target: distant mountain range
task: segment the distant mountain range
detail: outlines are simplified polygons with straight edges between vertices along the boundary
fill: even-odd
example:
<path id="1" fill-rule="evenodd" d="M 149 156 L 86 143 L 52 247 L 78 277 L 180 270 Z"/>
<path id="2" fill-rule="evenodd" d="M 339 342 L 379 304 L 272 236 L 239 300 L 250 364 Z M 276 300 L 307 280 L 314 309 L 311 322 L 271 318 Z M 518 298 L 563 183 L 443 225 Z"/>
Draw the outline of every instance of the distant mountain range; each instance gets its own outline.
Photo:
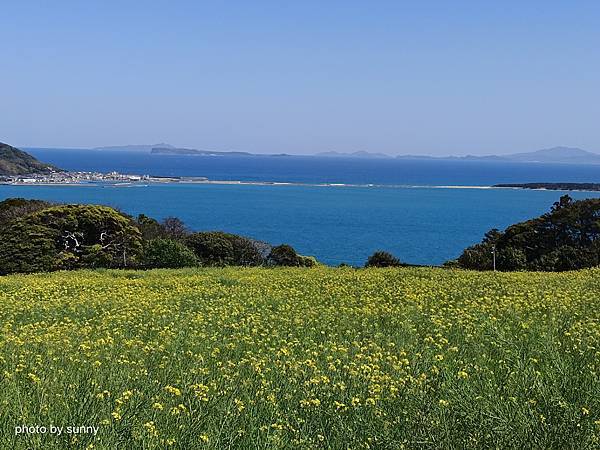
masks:
<path id="1" fill-rule="evenodd" d="M 449 160 L 513 162 L 521 162 L 591 164 L 600 164 L 600 154 L 593 153 L 579 148 L 563 147 L 555 147 L 536 151 L 503 155 L 494 155 L 478 156 L 474 155 L 456 156 L 399 155 L 395 157 L 382 153 L 373 153 L 365 151 L 347 152 L 328 151 L 310 155 L 317 157 L 340 158 L 382 159 L 387 158 L 429 160 Z M 162 143 L 151 145 L 134 145 L 103 147 L 94 148 L 97 150 L 115 150 L 145 152 L 155 155 L 178 155 L 201 156 L 292 156 L 284 153 L 280 154 L 260 155 L 248 152 L 236 151 L 216 151 L 179 148 L 169 144 Z"/>
<path id="2" fill-rule="evenodd" d="M 560 147 L 556 147 L 527 153 L 518 153 L 506 156 L 510 161 L 532 162 L 559 163 L 574 163 L 583 164 L 587 163 L 596 164 L 600 164 L 600 154 L 589 152 L 578 148 Z"/>
<path id="3" fill-rule="evenodd" d="M 18 175 L 39 174 L 60 171 L 57 167 L 41 162 L 31 155 L 23 151 L 4 143 L 0 143 L 0 176 L 11 176 Z"/>
<path id="4" fill-rule="evenodd" d="M 552 163 L 593 164 L 600 164 L 600 154 L 593 153 L 588 151 L 577 148 L 563 147 L 556 147 L 530 152 L 509 154 L 507 155 L 493 155 L 477 156 L 473 155 L 459 156 L 442 156 L 438 157 L 418 155 L 399 155 L 395 157 L 396 159 L 443 160 L 461 160 L 509 162 Z M 379 153 L 358 152 L 354 153 L 346 153 L 328 152 L 315 155 L 318 156 L 356 157 L 363 158 L 392 158 L 392 156 Z"/>

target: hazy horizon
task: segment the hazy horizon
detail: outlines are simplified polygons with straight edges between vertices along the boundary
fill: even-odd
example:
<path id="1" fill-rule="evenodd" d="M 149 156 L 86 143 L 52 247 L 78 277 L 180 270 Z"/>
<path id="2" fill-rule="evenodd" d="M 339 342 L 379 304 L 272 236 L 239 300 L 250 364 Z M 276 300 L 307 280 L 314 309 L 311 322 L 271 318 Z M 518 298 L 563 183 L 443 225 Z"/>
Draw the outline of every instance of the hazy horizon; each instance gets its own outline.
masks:
<path id="1" fill-rule="evenodd" d="M 412 152 L 407 152 L 394 154 L 382 152 L 375 152 L 363 150 L 371 154 L 384 154 L 391 157 L 400 156 L 444 157 L 463 156 L 501 156 L 522 153 L 527 153 L 554 148 L 574 148 L 576 147 L 560 145 L 541 149 L 535 149 L 519 151 L 510 151 L 494 153 L 489 152 L 475 153 L 445 153 L 433 154 L 424 152 L 420 153 Z M 20 146 L 21 149 L 76 150 L 86 150 L 105 149 L 113 147 L 154 146 L 159 147 L 157 144 L 166 144 L 173 147 L 207 151 L 240 152 L 245 152 L 245 149 L 234 149 L 228 150 L 201 148 L 174 145 L 168 142 L 158 142 L 154 144 L 130 144 L 101 146 L 83 147 L 79 147 L 57 146 L 53 147 L 45 146 Z M 296 153 L 282 151 L 278 152 L 248 152 L 258 154 L 288 154 L 291 156 L 313 156 L 321 153 L 334 152 L 342 154 L 349 154 L 357 152 L 361 152 L 361 150 L 352 151 L 334 150 L 327 150 L 314 152 Z M 596 154 L 600 154 L 600 152 L 596 152 L 588 149 L 580 149 Z M 138 150 L 127 150 L 133 152 Z"/>
<path id="2" fill-rule="evenodd" d="M 596 56 L 600 39 L 600 2 L 576 1 L 560 5 L 539 1 L 490 4 L 462 1 L 447 3 L 403 2 L 320 2 L 284 3 L 268 1 L 209 4 L 188 1 L 136 4 L 108 1 L 98 5 L 64 1 L 41 4 L 25 1 L 3 4 L 3 32 L 10 38 L 0 41 L 4 69 L 0 74 L 2 97 L 0 141 L 19 147 L 80 148 L 161 143 L 204 150 L 262 153 L 311 154 L 328 151 L 442 156 L 504 154 L 533 151 L 558 146 L 576 147 L 600 153 L 600 139 L 596 123 L 600 113 L 600 61 Z"/>

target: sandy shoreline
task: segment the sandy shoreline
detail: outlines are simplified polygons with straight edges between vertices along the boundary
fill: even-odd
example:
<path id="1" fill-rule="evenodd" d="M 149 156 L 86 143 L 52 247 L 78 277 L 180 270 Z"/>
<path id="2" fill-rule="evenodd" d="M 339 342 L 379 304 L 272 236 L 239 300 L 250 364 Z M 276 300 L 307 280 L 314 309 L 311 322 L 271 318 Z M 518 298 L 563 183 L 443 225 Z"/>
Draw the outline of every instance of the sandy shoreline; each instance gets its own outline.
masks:
<path id="1" fill-rule="evenodd" d="M 48 182 L 30 183 L 0 183 L 0 185 L 27 187 L 45 186 L 76 187 L 109 187 L 113 188 L 124 187 L 142 187 L 166 185 L 237 185 L 260 186 L 288 186 L 311 187 L 346 187 L 369 188 L 385 188 L 412 189 L 416 188 L 435 189 L 496 189 L 492 186 L 479 186 L 425 185 L 399 185 L 377 184 L 334 183 L 311 183 L 289 182 L 253 181 L 231 180 L 210 180 L 194 181 L 190 180 L 172 181 L 163 181 L 151 180 L 153 181 L 135 182 L 119 182 L 115 183 L 105 182 L 53 183 Z"/>
<path id="2" fill-rule="evenodd" d="M 97 187 L 114 188 L 145 187 L 165 185 L 230 185 L 253 186 L 286 186 L 309 187 L 356 188 L 381 188 L 404 189 L 448 189 L 493 190 L 502 189 L 536 191 L 549 191 L 549 189 L 539 188 L 506 187 L 489 185 L 400 185 L 378 184 L 334 183 L 311 183 L 289 182 L 261 181 L 225 180 L 185 180 L 187 179 L 175 180 L 171 178 L 167 180 L 153 179 L 140 182 L 91 182 L 53 183 L 46 182 L 32 183 L 0 183 L 1 186 L 37 187 L 41 186 L 48 187 Z M 576 192 L 597 192 L 599 191 L 581 190 L 568 190 Z M 562 192 L 560 189 L 555 191 Z"/>

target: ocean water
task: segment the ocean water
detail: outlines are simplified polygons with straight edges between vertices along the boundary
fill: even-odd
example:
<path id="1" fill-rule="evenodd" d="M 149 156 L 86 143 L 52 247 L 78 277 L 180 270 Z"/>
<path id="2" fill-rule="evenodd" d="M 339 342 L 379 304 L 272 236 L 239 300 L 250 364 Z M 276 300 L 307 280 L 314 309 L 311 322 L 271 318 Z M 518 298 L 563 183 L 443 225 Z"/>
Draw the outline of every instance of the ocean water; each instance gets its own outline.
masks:
<path id="1" fill-rule="evenodd" d="M 217 180 L 272 181 L 283 182 L 405 185 L 484 185 L 504 183 L 545 182 L 600 182 L 600 165 L 585 165 L 506 163 L 479 161 L 369 159 L 259 156 L 253 157 L 217 157 L 154 155 L 132 152 L 49 149 L 26 149 L 34 156 L 68 170 L 98 171 L 105 172 L 115 170 L 121 173 L 146 174 L 160 176 L 203 176 Z"/>
<path id="2" fill-rule="evenodd" d="M 322 183 L 417 185 L 424 187 L 286 186 L 258 185 L 176 184 L 134 186 L 0 186 L 0 200 L 9 197 L 35 198 L 63 202 L 105 204 L 135 215 L 142 213 L 158 218 L 178 216 L 193 230 L 223 230 L 276 244 L 289 243 L 304 255 L 314 255 L 322 262 L 333 265 L 343 262 L 360 266 L 372 252 L 382 249 L 393 253 L 405 262 L 436 265 L 458 256 L 464 248 L 478 241 L 487 230 L 494 227 L 502 229 L 509 225 L 538 215 L 548 210 L 563 192 L 502 189 L 453 188 L 425 187 L 435 185 L 480 186 L 504 182 L 563 181 L 600 182 L 600 167 L 556 165 L 502 164 L 449 161 L 415 161 L 345 160 L 275 157 L 240 158 L 155 156 L 149 155 L 93 152 L 40 150 L 31 152 L 44 160 L 72 170 L 92 170 L 169 175 L 206 176 L 212 179 Z M 600 193 L 571 192 L 574 198 L 600 197 Z"/>

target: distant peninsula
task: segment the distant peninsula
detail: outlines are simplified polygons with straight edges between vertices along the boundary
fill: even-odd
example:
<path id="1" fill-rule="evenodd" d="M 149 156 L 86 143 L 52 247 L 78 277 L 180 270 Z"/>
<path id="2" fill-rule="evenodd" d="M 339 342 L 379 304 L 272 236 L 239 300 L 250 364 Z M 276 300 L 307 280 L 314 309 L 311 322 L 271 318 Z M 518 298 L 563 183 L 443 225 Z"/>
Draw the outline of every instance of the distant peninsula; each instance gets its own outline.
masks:
<path id="1" fill-rule="evenodd" d="M 514 184 L 511 183 L 507 184 L 497 184 L 492 187 L 499 188 L 512 188 L 525 189 L 548 190 L 575 191 L 600 191 L 600 183 L 519 183 Z"/>
<path id="2" fill-rule="evenodd" d="M 61 171 L 61 169 L 49 164 L 41 162 L 31 155 L 23 151 L 4 143 L 0 143 L 0 176 L 8 176 L 34 174 L 43 174 Z"/>

